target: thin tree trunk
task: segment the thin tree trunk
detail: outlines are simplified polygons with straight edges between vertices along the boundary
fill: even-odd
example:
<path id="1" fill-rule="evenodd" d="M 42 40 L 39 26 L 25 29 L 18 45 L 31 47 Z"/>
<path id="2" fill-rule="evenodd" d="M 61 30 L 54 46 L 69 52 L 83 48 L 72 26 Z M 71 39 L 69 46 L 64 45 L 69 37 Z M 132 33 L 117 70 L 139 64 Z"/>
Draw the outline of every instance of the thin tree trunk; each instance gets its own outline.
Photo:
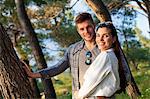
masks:
<path id="1" fill-rule="evenodd" d="M 26 36 L 28 39 L 33 53 L 38 66 L 38 70 L 39 69 L 47 68 L 47 65 L 45 60 L 44 57 L 42 50 L 39 44 L 39 42 L 37 38 L 36 33 L 35 33 L 30 21 L 25 10 L 25 8 L 23 0 L 15 0 L 16 5 L 19 19 L 20 22 L 22 27 L 24 30 L 26 34 Z M 42 81 L 45 91 L 44 91 L 46 98 L 50 98 L 49 99 L 51 98 L 55 99 L 56 97 L 55 91 L 52 83 L 51 79 L 42 79 Z"/>
<path id="2" fill-rule="evenodd" d="M 101 0 L 85 0 L 85 1 L 88 5 L 95 13 L 97 17 L 100 21 L 101 22 L 111 21 L 111 17 L 108 10 L 107 9 L 107 8 Z"/>
<path id="3" fill-rule="evenodd" d="M 135 64 L 137 63 L 133 60 L 131 60 L 131 61 L 133 65 L 134 70 L 138 71 L 138 64 Z"/>
<path id="4" fill-rule="evenodd" d="M 23 51 L 21 47 L 19 47 L 17 40 L 14 42 L 12 40 L 14 47 L 15 47 L 17 52 L 22 60 L 30 67 L 28 68 L 31 68 L 29 64 L 29 62 L 27 58 L 28 58 L 26 53 Z M 29 79 L 31 86 L 32 89 L 35 96 L 35 98 L 41 98 L 40 91 L 37 85 L 37 83 L 36 79 L 30 78 Z M 16 39 L 15 36 L 14 39 Z M 32 69 L 31 70 L 32 72 Z"/>
<path id="5" fill-rule="evenodd" d="M 4 28 L 3 28 L 1 24 L 0 25 L 0 88 L 2 95 L 4 99 L 14 99 L 31 98 L 29 99 L 34 98 L 34 94 L 33 94 L 29 81 L 25 75 L 25 73 L 20 62 L 18 57 L 14 49 L 10 39 L 7 34 Z"/>
<path id="6" fill-rule="evenodd" d="M 125 19 L 126 21 L 125 16 L 126 18 L 125 14 L 127 10 L 125 6 L 125 11 L 123 17 L 122 27 L 123 31 L 122 30 L 125 41 L 126 49 L 128 52 L 129 48 L 128 42 L 127 38 L 127 35 L 125 31 L 126 30 L 124 24 L 125 26 Z"/>
<path id="7" fill-rule="evenodd" d="M 148 0 L 143 0 L 144 3 L 147 10 L 148 19 L 149 23 L 149 31 L 150 29 L 150 1 Z"/>
<path id="8" fill-rule="evenodd" d="M 145 13 L 147 14 L 149 23 L 149 30 L 150 28 L 150 0 L 142 0 L 143 2 L 142 3 L 138 0 L 134 0 Z M 144 3 L 144 8 L 143 6 Z"/>

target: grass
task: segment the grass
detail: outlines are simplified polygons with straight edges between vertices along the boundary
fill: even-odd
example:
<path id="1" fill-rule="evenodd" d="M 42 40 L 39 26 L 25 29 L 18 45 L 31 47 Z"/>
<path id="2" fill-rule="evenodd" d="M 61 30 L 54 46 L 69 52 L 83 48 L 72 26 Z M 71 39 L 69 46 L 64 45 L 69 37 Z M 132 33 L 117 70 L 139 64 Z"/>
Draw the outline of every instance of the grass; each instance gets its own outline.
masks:
<path id="1" fill-rule="evenodd" d="M 146 67 L 141 67 L 140 70 L 136 71 L 133 71 L 132 73 L 137 84 L 142 95 L 137 99 L 150 99 L 150 67 L 148 66 L 144 66 Z M 55 89 L 57 96 L 58 99 L 71 99 L 72 96 L 71 93 L 72 95 L 71 90 L 71 77 L 70 73 L 66 72 L 68 73 L 63 73 L 57 76 L 59 80 L 53 80 Z M 130 99 L 128 95 L 123 93 L 119 94 L 117 94 L 116 97 L 116 99 Z"/>
<path id="2" fill-rule="evenodd" d="M 141 99 L 150 99 L 150 67 L 143 67 L 145 68 L 141 68 L 138 72 L 133 72 L 134 78 L 135 76 L 135 81 L 136 81 L 138 85 L 142 95 L 140 95 L 142 96 L 138 98 Z"/>
<path id="3" fill-rule="evenodd" d="M 71 88 L 72 84 L 71 77 L 70 73 L 66 72 L 63 73 L 57 76 L 58 78 L 58 80 L 53 80 L 54 85 L 57 96 L 57 99 L 71 99 L 72 97 L 72 86 Z"/>

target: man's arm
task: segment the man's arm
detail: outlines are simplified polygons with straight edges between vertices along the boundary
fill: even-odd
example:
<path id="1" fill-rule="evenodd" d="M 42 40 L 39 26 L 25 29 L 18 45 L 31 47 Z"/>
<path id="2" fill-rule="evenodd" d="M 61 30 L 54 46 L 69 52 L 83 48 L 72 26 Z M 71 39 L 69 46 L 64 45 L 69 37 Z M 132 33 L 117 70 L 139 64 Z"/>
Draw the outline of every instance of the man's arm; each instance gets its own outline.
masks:
<path id="1" fill-rule="evenodd" d="M 65 71 L 70 65 L 69 66 L 69 61 L 68 58 L 67 60 L 65 56 L 64 58 L 60 60 L 57 64 L 52 66 L 38 71 L 41 75 L 43 79 L 44 78 L 49 78 L 59 74 Z"/>
<path id="2" fill-rule="evenodd" d="M 34 73 L 31 71 L 27 64 L 23 61 L 22 62 L 24 65 L 24 70 L 25 70 L 27 75 L 29 76 L 27 77 L 34 78 L 49 78 L 61 73 L 66 70 L 69 66 L 69 65 L 68 50 L 67 50 L 63 58 L 55 65 L 48 68 L 43 69 L 38 71 Z"/>
<path id="3" fill-rule="evenodd" d="M 28 77 L 33 78 L 41 78 L 43 76 L 41 74 L 37 72 L 35 73 L 32 72 L 27 64 L 23 61 L 20 62 L 22 62 L 24 66 L 23 67 Z"/>

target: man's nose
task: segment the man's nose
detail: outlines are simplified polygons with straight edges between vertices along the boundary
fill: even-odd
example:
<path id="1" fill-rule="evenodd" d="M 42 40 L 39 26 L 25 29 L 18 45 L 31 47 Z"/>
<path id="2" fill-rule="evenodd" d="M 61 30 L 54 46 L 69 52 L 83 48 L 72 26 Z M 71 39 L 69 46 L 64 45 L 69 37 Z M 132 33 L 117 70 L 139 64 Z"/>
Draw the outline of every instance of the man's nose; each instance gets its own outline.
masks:
<path id="1" fill-rule="evenodd" d="M 88 31 L 88 29 L 86 27 L 84 31 L 86 34 Z"/>

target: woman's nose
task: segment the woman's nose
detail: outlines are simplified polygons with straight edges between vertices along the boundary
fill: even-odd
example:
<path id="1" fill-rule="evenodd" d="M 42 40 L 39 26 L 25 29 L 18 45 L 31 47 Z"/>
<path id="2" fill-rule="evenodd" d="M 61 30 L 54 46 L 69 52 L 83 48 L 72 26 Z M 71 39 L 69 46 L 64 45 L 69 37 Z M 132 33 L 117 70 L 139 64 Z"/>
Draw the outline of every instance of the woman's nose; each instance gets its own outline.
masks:
<path id="1" fill-rule="evenodd" d="M 103 41 L 103 37 L 101 36 L 99 37 L 100 41 Z"/>

